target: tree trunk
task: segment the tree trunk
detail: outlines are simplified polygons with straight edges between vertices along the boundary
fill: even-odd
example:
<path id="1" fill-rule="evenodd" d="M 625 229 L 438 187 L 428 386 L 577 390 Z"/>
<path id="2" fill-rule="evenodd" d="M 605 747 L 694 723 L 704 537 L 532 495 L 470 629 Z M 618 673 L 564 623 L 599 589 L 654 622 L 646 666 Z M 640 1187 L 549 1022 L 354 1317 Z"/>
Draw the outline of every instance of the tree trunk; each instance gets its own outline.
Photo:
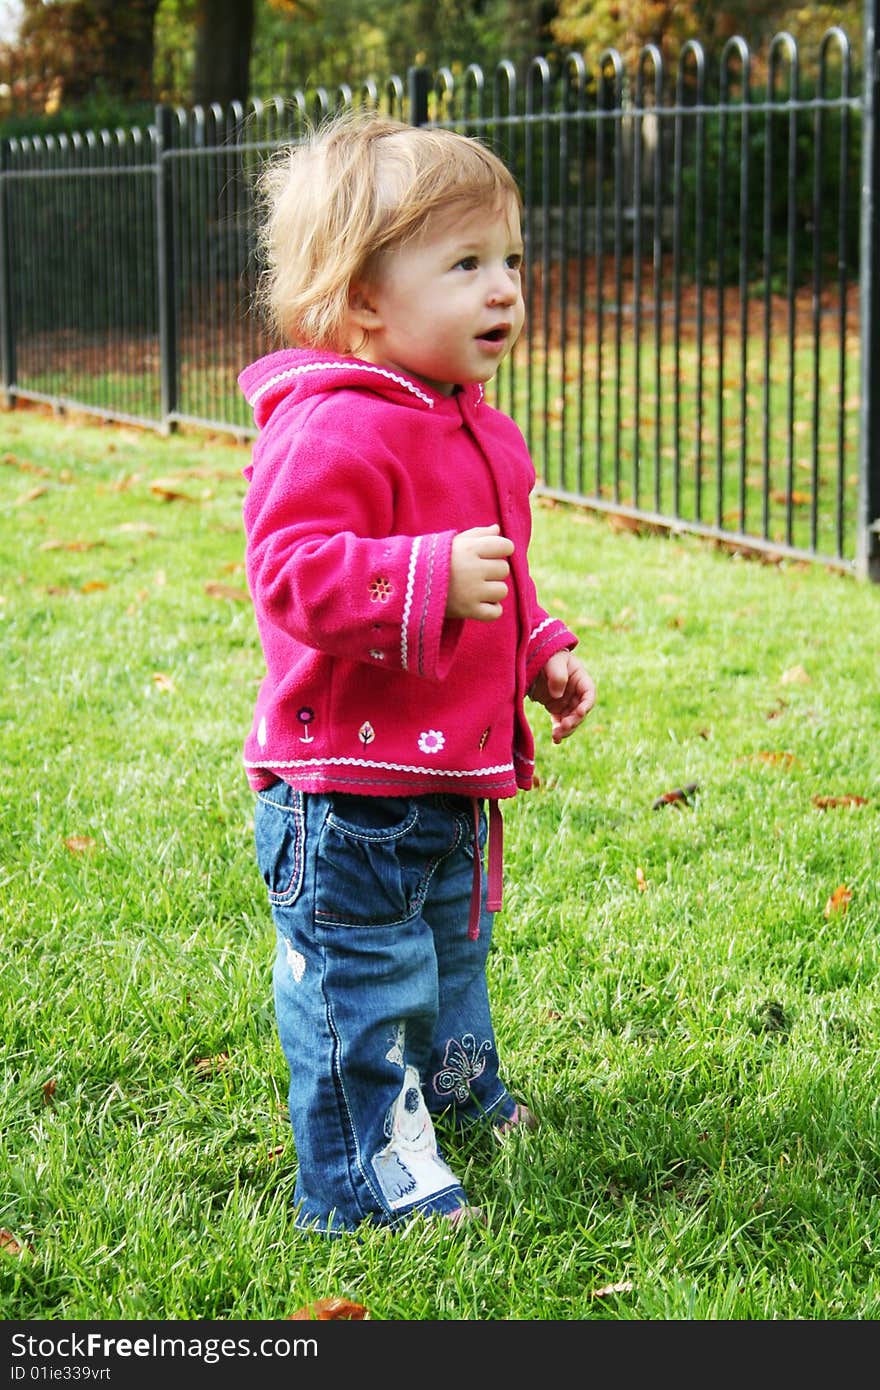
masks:
<path id="1" fill-rule="evenodd" d="M 154 22 L 160 0 L 128 0 L 123 7 L 111 0 L 80 0 L 65 11 L 59 7 L 59 16 L 67 21 L 75 60 L 66 65 L 64 84 L 64 102 L 73 104 L 95 93 L 96 86 L 125 103 L 150 102 L 153 96 L 152 75 L 154 48 Z"/>
<path id="2" fill-rule="evenodd" d="M 193 103 L 204 108 L 215 102 L 225 107 L 235 100 L 245 105 L 249 95 L 249 71 L 254 22 L 254 0 L 199 0 L 197 7 Z"/>

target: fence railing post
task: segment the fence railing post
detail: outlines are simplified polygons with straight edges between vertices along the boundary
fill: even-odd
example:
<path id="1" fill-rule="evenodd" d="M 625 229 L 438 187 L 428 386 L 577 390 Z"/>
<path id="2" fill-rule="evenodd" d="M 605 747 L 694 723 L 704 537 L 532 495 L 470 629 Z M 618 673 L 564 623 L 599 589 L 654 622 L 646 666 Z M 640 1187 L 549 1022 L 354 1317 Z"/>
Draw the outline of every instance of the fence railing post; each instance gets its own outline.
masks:
<path id="1" fill-rule="evenodd" d="M 880 583 L 880 208 L 880 145 L 877 130 L 880 66 L 877 49 L 877 23 L 880 0 L 865 0 L 864 21 L 864 93 L 862 117 L 862 166 L 859 268 L 860 276 L 860 364 L 859 492 L 856 570 L 863 577 Z"/>
<path id="2" fill-rule="evenodd" d="M 8 180 L 9 148 L 7 140 L 3 139 L 0 143 L 0 387 L 7 407 L 14 403 L 13 388 L 16 376 L 15 353 L 15 340 L 12 299 L 11 255 L 8 212 Z"/>
<path id="3" fill-rule="evenodd" d="M 427 124 L 429 117 L 429 97 L 432 79 L 432 73 L 430 68 L 423 66 L 411 66 L 408 70 L 408 91 L 409 123 L 417 126 Z"/>
<path id="4" fill-rule="evenodd" d="M 177 321 L 173 247 L 174 229 L 171 166 L 165 155 L 172 145 L 172 109 L 161 105 L 156 107 L 157 148 L 156 161 L 156 230 L 158 317 L 160 348 L 160 410 L 163 430 L 170 433 L 175 426 L 171 418 L 178 408 L 178 326 Z"/>

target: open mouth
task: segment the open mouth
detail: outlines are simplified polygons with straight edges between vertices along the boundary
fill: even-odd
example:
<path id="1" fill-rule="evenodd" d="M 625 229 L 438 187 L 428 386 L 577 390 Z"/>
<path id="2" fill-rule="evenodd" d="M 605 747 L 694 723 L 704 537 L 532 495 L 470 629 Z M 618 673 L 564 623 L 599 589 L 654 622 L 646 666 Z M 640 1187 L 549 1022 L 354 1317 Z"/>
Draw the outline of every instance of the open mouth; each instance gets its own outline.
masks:
<path id="1" fill-rule="evenodd" d="M 507 328 L 503 326 L 499 326 L 479 335 L 480 340 L 495 343 L 503 342 L 506 338 L 508 332 Z"/>

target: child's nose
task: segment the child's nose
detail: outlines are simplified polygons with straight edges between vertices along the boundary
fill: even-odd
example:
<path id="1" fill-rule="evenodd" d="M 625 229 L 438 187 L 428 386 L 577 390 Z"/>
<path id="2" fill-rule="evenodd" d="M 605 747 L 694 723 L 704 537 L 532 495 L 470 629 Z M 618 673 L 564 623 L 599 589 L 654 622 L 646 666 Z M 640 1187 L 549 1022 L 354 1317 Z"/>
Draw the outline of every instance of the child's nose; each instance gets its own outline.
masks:
<path id="1" fill-rule="evenodd" d="M 515 304 L 519 292 L 518 285 L 507 269 L 496 273 L 490 286 L 488 298 L 489 303 L 497 305 Z"/>

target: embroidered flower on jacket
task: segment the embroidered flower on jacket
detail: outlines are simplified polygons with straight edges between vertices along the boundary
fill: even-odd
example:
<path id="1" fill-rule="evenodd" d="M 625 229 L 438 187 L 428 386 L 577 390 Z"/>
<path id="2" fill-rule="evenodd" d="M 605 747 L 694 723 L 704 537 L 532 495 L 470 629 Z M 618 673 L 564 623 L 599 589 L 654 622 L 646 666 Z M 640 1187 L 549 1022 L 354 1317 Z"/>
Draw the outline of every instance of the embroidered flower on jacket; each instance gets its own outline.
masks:
<path id="1" fill-rule="evenodd" d="M 394 590 L 391 581 L 386 577 L 380 576 L 372 580 L 368 587 L 370 597 L 372 602 L 386 603 Z"/>
<path id="2" fill-rule="evenodd" d="M 491 1049 L 491 1044 L 487 1039 L 478 1045 L 473 1034 L 465 1034 L 460 1040 L 453 1038 L 448 1040 L 444 1057 L 444 1066 L 433 1076 L 433 1088 L 438 1095 L 449 1095 L 461 1105 L 469 1099 L 471 1081 L 480 1076 L 485 1069 L 486 1055 Z"/>
<path id="3" fill-rule="evenodd" d="M 420 733 L 418 739 L 418 746 L 423 753 L 430 754 L 437 753 L 441 751 L 445 744 L 445 736 L 441 731 L 435 730 L 428 730 Z"/>

